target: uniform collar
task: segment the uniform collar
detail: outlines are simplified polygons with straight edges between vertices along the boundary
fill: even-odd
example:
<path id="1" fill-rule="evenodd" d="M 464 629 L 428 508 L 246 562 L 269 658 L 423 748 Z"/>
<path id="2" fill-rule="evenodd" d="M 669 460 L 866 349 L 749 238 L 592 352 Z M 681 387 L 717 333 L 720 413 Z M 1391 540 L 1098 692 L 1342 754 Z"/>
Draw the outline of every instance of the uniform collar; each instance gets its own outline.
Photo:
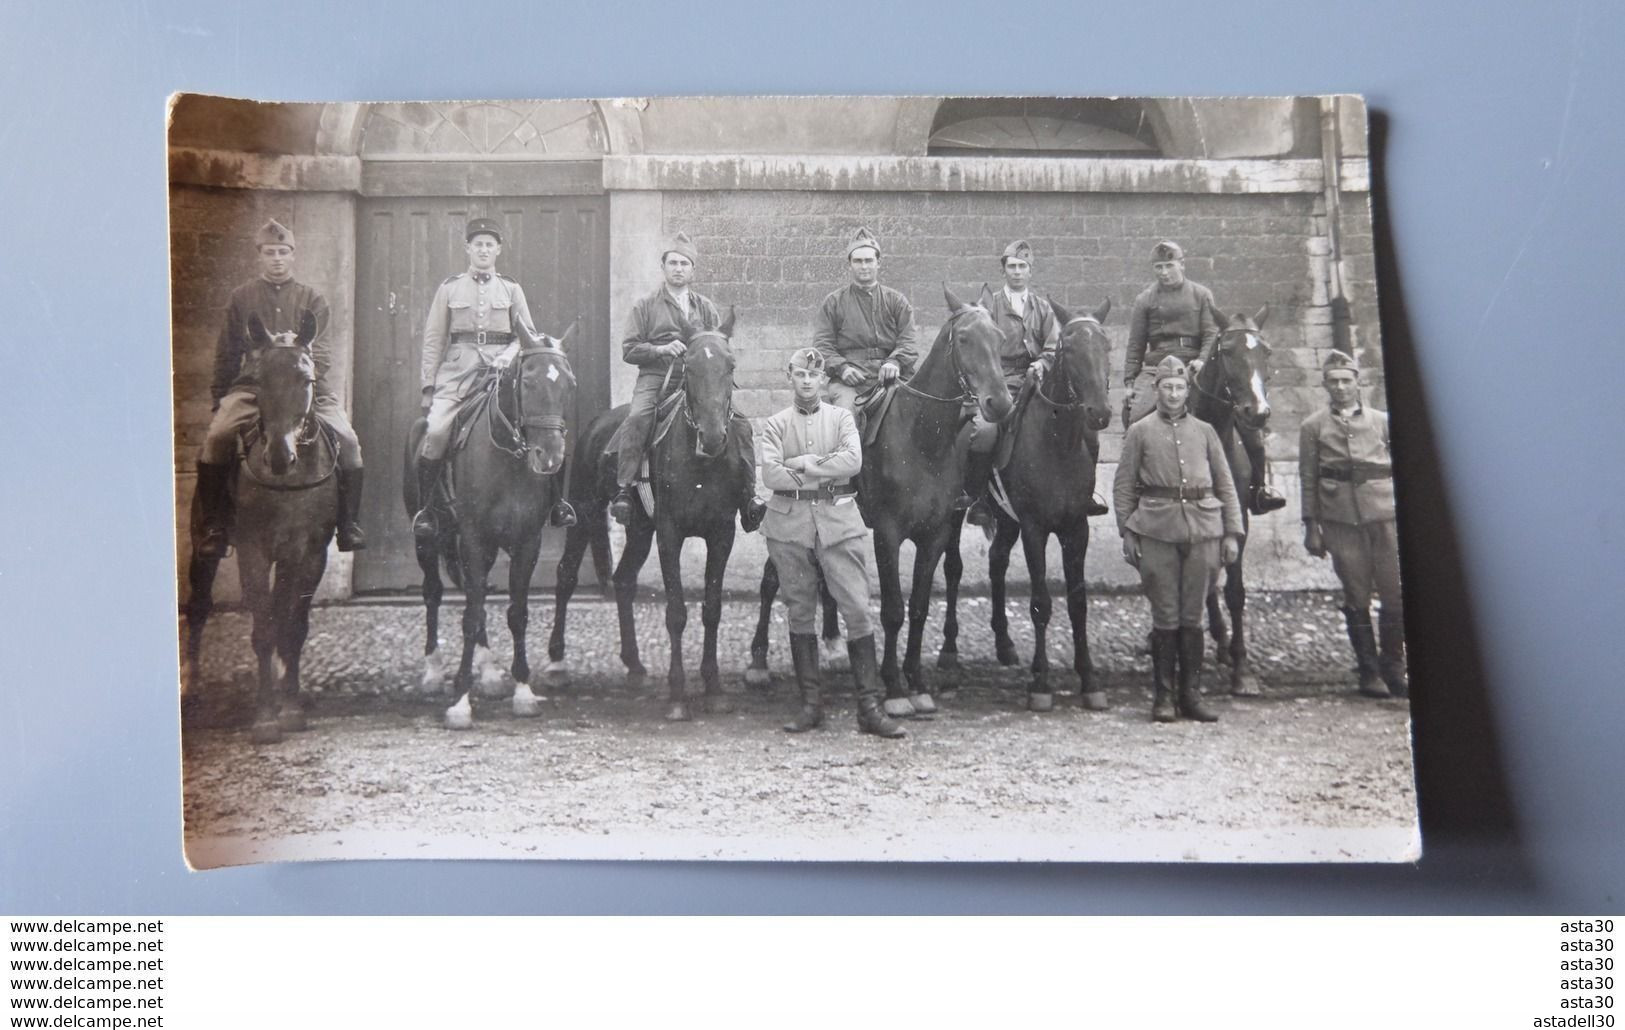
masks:
<path id="1" fill-rule="evenodd" d="M 1357 400 L 1351 405 L 1345 408 L 1340 408 L 1335 405 L 1331 407 L 1333 414 L 1343 418 L 1347 418 L 1362 415 L 1364 410 L 1362 401 Z"/>
<path id="2" fill-rule="evenodd" d="M 1030 287 L 1018 294 L 1012 291 L 1007 284 L 1001 289 L 1007 300 L 1013 304 L 1019 299 L 1024 307 L 1030 303 L 1033 295 Z"/>
<path id="3" fill-rule="evenodd" d="M 815 396 L 811 401 L 809 406 L 804 406 L 802 401 L 797 397 L 792 396 L 792 405 L 798 413 L 805 415 L 810 415 L 817 412 L 821 405 L 821 399 Z"/>
<path id="4" fill-rule="evenodd" d="M 279 280 L 273 280 L 261 275 L 261 281 L 270 287 L 279 289 L 283 287 L 294 284 L 294 279 L 291 275 L 285 279 Z"/>
<path id="5" fill-rule="evenodd" d="M 470 269 L 468 273 L 471 279 L 478 283 L 485 284 L 495 277 L 496 272 L 478 272 Z"/>
<path id="6" fill-rule="evenodd" d="M 1190 412 L 1189 404 L 1176 416 L 1169 416 L 1163 413 L 1160 407 L 1155 408 L 1157 415 L 1165 421 L 1171 424 L 1180 422 L 1189 417 Z"/>

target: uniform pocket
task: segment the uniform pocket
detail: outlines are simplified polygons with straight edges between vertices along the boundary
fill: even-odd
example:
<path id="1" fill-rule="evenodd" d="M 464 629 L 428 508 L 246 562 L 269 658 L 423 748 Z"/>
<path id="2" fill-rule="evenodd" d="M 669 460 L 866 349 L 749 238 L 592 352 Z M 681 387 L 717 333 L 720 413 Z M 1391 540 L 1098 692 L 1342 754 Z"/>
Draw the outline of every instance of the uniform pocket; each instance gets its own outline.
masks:
<path id="1" fill-rule="evenodd" d="M 766 504 L 768 510 L 782 514 L 788 514 L 792 509 L 794 503 L 792 499 L 780 496 L 776 493 L 769 497 Z"/>

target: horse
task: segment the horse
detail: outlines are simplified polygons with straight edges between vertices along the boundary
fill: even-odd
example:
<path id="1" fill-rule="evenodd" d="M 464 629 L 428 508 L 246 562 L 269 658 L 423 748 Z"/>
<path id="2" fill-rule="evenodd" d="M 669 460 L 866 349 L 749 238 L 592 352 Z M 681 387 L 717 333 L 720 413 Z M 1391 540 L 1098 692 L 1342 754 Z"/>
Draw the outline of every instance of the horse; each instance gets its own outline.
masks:
<path id="1" fill-rule="evenodd" d="M 871 443 L 865 445 L 858 500 L 866 521 L 874 528 L 874 546 L 882 596 L 881 619 L 886 639 L 881 672 L 887 688 L 885 711 L 895 717 L 934 713 L 937 708 L 923 680 L 919 655 L 936 569 L 947 547 L 956 520 L 954 506 L 963 488 L 964 473 L 959 440 L 963 402 L 971 398 L 990 421 L 1002 421 L 1013 408 L 997 354 L 1003 336 L 983 306 L 965 304 L 944 284 L 948 316 L 914 377 L 899 386 Z M 897 637 L 903 622 L 899 551 L 905 539 L 915 544 L 915 559 L 908 605 L 909 635 L 902 670 L 908 689 L 899 680 Z"/>
<path id="2" fill-rule="evenodd" d="M 1260 333 L 1270 310 L 1267 304 L 1251 317 L 1239 312 L 1231 316 L 1217 315 L 1221 333 L 1210 360 L 1200 368 L 1192 384 L 1191 414 L 1209 423 L 1217 432 L 1227 454 L 1232 474 L 1240 492 L 1250 480 L 1252 466 L 1234 430 L 1238 423 L 1262 430 L 1271 414 L 1267 385 L 1271 375 L 1270 362 L 1271 348 Z M 1219 660 L 1230 665 L 1231 693 L 1236 696 L 1258 696 L 1262 690 L 1248 669 L 1243 617 L 1245 598 L 1243 568 L 1250 514 L 1242 504 L 1243 536 L 1236 560 L 1224 567 L 1224 600 L 1229 612 L 1229 627 L 1219 602 L 1217 581 L 1206 598 L 1210 634 L 1216 643 Z"/>
<path id="3" fill-rule="evenodd" d="M 1073 646 L 1073 666 L 1080 680 L 1081 704 L 1090 711 L 1107 708 L 1105 693 L 1094 684 L 1088 647 L 1085 560 L 1089 538 L 1088 508 L 1095 491 L 1099 432 L 1111 422 L 1108 395 L 1110 341 L 1101 325 L 1112 305 L 1108 299 L 1092 313 L 1075 316 L 1051 300 L 1061 331 L 1053 369 L 1028 396 L 1009 427 L 1008 458 L 998 476 L 1016 520 L 996 504 L 997 524 L 989 554 L 992 618 L 998 660 L 1007 667 L 1020 661 L 1008 632 L 1006 578 L 1011 551 L 1018 537 L 1023 545 L 1031 587 L 1030 611 L 1035 635 L 1028 700 L 1029 710 L 1043 712 L 1054 709 L 1045 638 L 1053 606 L 1046 575 L 1046 549 L 1052 533 L 1060 539 Z M 957 618 L 953 618 L 962 566 L 958 555 L 962 520 L 955 518 L 946 565 L 949 618 L 938 667 L 957 665 Z"/>
<path id="4" fill-rule="evenodd" d="M 773 683 L 767 660 L 770 643 L 770 633 L 772 606 L 780 587 L 779 573 L 770 556 L 764 564 L 759 593 L 759 618 L 751 646 L 751 661 L 744 674 L 744 681 L 748 687 L 767 688 Z M 818 585 L 822 617 L 821 635 L 827 663 L 846 659 L 839 646 L 841 634 L 837 618 L 839 612 L 820 571 Z"/>
<path id="5" fill-rule="evenodd" d="M 454 704 L 443 713 L 448 729 L 471 729 L 474 717 L 470 696 L 476 654 L 487 642 L 485 601 L 488 575 L 501 548 L 510 558 L 507 622 L 515 646 L 510 671 L 516 684 L 511 703 L 515 716 L 530 717 L 540 713 L 540 700 L 531 689 L 526 640 L 530 583 L 541 545 L 541 533 L 555 498 L 562 493 L 559 474 L 565 465 L 569 429 L 566 414 L 573 409 L 576 379 L 563 346 L 574 332 L 574 325 L 559 339 L 527 340 L 510 366 L 484 379 L 483 392 L 472 396 L 455 432 L 465 440 L 448 460 L 449 485 L 433 499 L 419 499 L 414 463 L 427 423 L 419 417 L 407 435 L 403 499 L 408 518 L 430 503 L 436 507 L 436 533 L 432 541 L 418 542 L 415 553 L 423 575 L 422 595 L 426 612 L 425 685 L 432 685 L 438 678 L 439 608 L 443 594 L 440 564 L 466 594 L 462 619 L 463 650 L 453 682 Z"/>
<path id="6" fill-rule="evenodd" d="M 743 470 L 732 454 L 740 442 L 732 402 L 736 359 L 731 344 L 736 314 L 731 307 L 717 329 L 695 332 L 687 342 L 681 389 L 661 405 L 655 441 L 649 455 L 654 515 L 635 503 L 620 559 L 610 579 L 618 609 L 622 660 L 631 683 L 640 686 L 647 674 L 638 652 L 633 606 L 639 572 L 647 559 L 652 541 L 656 544 L 665 591 L 666 623 L 670 644 L 667 721 L 692 720 L 682 653 L 682 635 L 688 619 L 680 561 L 682 543 L 694 536 L 706 541 L 704 596 L 701 611 L 704 636 L 700 673 L 704 685 L 703 708 L 708 714 L 732 711 L 722 691 L 716 651 L 722 604 L 723 574 L 733 546 Z M 595 418 L 579 442 L 574 461 L 584 474 L 574 477 L 572 498 L 580 521 L 570 529 L 557 569 L 555 618 L 549 642 L 548 682 L 561 684 L 569 679 L 565 639 L 566 617 L 583 553 L 591 546 L 600 582 L 605 582 L 609 554 L 607 505 L 616 492 L 611 442 L 630 408 L 622 405 Z"/>
<path id="7" fill-rule="evenodd" d="M 250 318 L 246 331 L 257 349 L 259 422 L 246 436 L 245 447 L 234 482 L 234 539 L 244 599 L 252 617 L 252 645 L 258 664 L 256 712 L 250 735 L 255 744 L 271 744 L 307 726 L 298 677 L 313 598 L 326 566 L 327 550 L 337 527 L 336 445 L 312 412 L 315 366 L 311 345 L 317 333 L 317 319 L 307 311 L 296 332 L 271 335 L 257 315 Z M 219 561 L 194 555 L 190 562 L 186 667 L 193 683 L 203 629 L 212 610 L 212 588 Z M 195 527 L 201 511 L 194 500 L 193 519 Z"/>

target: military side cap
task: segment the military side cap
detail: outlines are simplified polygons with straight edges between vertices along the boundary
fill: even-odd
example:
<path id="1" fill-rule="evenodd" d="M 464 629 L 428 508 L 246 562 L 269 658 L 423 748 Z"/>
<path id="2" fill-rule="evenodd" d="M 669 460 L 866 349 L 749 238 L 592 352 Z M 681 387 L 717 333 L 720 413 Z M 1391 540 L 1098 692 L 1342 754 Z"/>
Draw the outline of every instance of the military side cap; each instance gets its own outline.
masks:
<path id="1" fill-rule="evenodd" d="M 1183 260 L 1184 254 L 1180 245 L 1170 240 L 1166 240 L 1154 245 L 1152 262 L 1176 261 Z"/>
<path id="2" fill-rule="evenodd" d="M 1016 258 L 1031 263 L 1033 254 L 1032 249 L 1027 240 L 1015 240 L 1005 247 L 1001 256 L 1001 265 L 1010 258 Z"/>
<path id="3" fill-rule="evenodd" d="M 295 239 L 292 232 L 273 218 L 259 229 L 255 238 L 256 246 L 275 245 L 284 245 L 291 248 L 295 246 Z"/>
<path id="4" fill-rule="evenodd" d="M 470 220 L 467 224 L 465 232 L 465 240 L 472 240 L 476 235 L 487 234 L 495 238 L 500 245 L 502 241 L 502 235 L 499 225 L 495 220 L 487 218 L 476 218 Z"/>
<path id="5" fill-rule="evenodd" d="M 1360 371 L 1358 363 L 1354 357 L 1341 351 L 1334 350 L 1329 352 L 1322 365 L 1323 375 L 1336 371 L 1345 370 L 1353 372 L 1357 377 Z"/>
<path id="6" fill-rule="evenodd" d="M 687 234 L 679 231 L 668 241 L 661 254 L 661 258 L 663 262 L 667 254 L 676 253 L 685 257 L 692 263 L 697 263 L 698 255 L 697 249 Z"/>
<path id="7" fill-rule="evenodd" d="M 878 239 L 868 227 L 860 227 L 856 231 L 846 250 L 846 255 L 849 260 L 856 250 L 867 247 L 874 249 L 877 259 L 881 253 Z"/>
<path id="8" fill-rule="evenodd" d="M 1164 379 L 1177 378 L 1188 381 L 1188 372 L 1186 364 L 1176 356 L 1169 355 L 1158 364 L 1155 371 L 1155 381 L 1160 384 Z"/>
<path id="9" fill-rule="evenodd" d="M 792 370 L 798 368 L 814 371 L 824 372 L 826 365 L 825 356 L 817 347 L 805 347 L 793 351 L 789 359 L 788 366 Z"/>

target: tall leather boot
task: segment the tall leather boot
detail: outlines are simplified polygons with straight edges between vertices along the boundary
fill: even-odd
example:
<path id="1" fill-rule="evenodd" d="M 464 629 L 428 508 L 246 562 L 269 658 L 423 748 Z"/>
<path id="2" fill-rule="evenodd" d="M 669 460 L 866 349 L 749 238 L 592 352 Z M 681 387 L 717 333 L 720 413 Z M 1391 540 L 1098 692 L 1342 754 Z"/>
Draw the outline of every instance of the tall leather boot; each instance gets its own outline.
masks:
<path id="1" fill-rule="evenodd" d="M 415 540 L 422 545 L 432 545 L 438 532 L 433 508 L 434 500 L 445 465 L 445 458 L 429 458 L 420 456 L 417 461 L 418 494 L 420 509 L 412 522 Z"/>
<path id="2" fill-rule="evenodd" d="M 901 738 L 907 735 L 902 726 L 885 714 L 882 705 L 883 687 L 877 663 L 873 634 L 854 640 L 849 640 L 847 646 L 857 697 L 858 714 L 857 721 L 861 732 L 888 738 Z"/>
<path id="3" fill-rule="evenodd" d="M 1398 698 L 1408 698 L 1408 678 L 1406 668 L 1403 611 L 1390 611 L 1385 608 L 1379 613 L 1378 624 L 1380 632 L 1380 654 L 1379 665 L 1382 679 L 1386 685 L 1391 696 Z"/>
<path id="4" fill-rule="evenodd" d="M 340 552 L 350 552 L 365 549 L 367 545 L 365 536 L 358 522 L 363 485 L 363 468 L 347 469 L 339 468 L 337 472 L 338 500 L 337 525 L 337 545 Z"/>
<path id="5" fill-rule="evenodd" d="M 1151 637 L 1153 676 L 1153 698 L 1152 721 L 1162 723 L 1171 723 L 1177 720 L 1174 683 L 1178 644 L 1178 631 L 1153 629 Z"/>
<path id="6" fill-rule="evenodd" d="M 1359 692 L 1364 696 L 1375 698 L 1387 698 L 1392 696 L 1382 681 L 1380 674 L 1377 645 L 1369 611 L 1343 608 L 1349 639 L 1356 658 L 1359 678 Z"/>
<path id="7" fill-rule="evenodd" d="M 217 464 L 198 461 L 197 466 L 197 483 L 196 487 L 200 516 L 197 537 L 194 541 L 194 554 L 205 559 L 221 559 L 227 556 L 229 548 L 229 526 L 231 515 L 229 485 L 233 463 Z"/>
<path id="8" fill-rule="evenodd" d="M 1187 719 L 1200 722 L 1216 722 L 1220 718 L 1217 714 L 1203 705 L 1200 687 L 1201 670 L 1205 647 L 1203 632 L 1201 626 L 1181 626 L 1178 631 L 1179 686 L 1178 707 L 1180 715 Z"/>
<path id="9" fill-rule="evenodd" d="M 968 453 L 964 489 L 954 506 L 955 510 L 969 509 L 965 520 L 970 524 L 985 529 L 993 528 L 997 520 L 988 492 L 993 469 L 994 453 L 979 453 L 973 450 Z"/>
<path id="10" fill-rule="evenodd" d="M 816 634 L 799 634 L 793 633 L 789 635 L 794 669 L 800 691 L 802 707 L 796 718 L 782 727 L 787 733 L 802 733 L 820 727 L 823 723 L 821 672 L 819 666 L 818 639 Z"/>
<path id="11" fill-rule="evenodd" d="M 624 526 L 629 525 L 632 519 L 633 505 L 638 502 L 633 498 L 633 488 L 630 484 L 620 487 L 609 506 L 609 514 L 616 522 Z"/>
<path id="12" fill-rule="evenodd" d="M 1263 437 L 1263 431 L 1259 429 L 1244 429 L 1238 427 L 1238 432 L 1252 467 L 1251 479 L 1248 492 L 1248 507 L 1252 514 L 1261 516 L 1285 507 L 1286 499 L 1268 484 L 1268 473 L 1269 467 Z"/>

